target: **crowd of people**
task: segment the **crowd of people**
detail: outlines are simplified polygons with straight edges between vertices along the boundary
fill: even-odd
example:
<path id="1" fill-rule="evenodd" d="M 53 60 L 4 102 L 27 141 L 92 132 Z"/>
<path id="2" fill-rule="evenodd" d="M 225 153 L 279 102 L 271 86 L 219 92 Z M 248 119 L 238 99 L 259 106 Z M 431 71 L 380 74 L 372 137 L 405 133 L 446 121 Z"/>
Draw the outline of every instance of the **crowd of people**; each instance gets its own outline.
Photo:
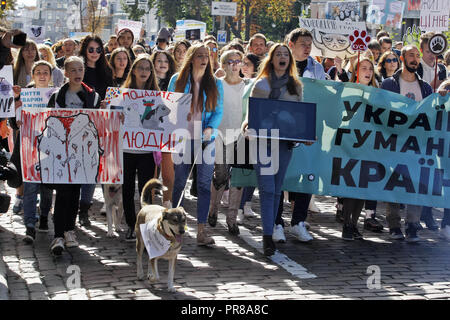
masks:
<path id="1" fill-rule="evenodd" d="M 166 188 L 162 199 L 164 207 L 170 208 L 177 205 L 184 194 L 187 179 L 192 171 L 193 187 L 190 193 L 197 196 L 197 245 L 214 245 L 211 228 L 215 227 L 220 206 L 224 205 L 229 234 L 236 236 L 243 221 L 257 216 L 250 207 L 255 188 L 251 187 L 238 188 L 230 185 L 233 168 L 225 150 L 236 141 L 217 133 L 232 129 L 240 129 L 245 137 L 248 125 L 248 97 L 275 99 L 298 102 L 303 100 L 303 86 L 301 77 L 332 81 L 353 82 L 398 93 L 418 102 L 433 93 L 433 86 L 444 96 L 450 89 L 450 50 L 440 57 L 435 78 L 435 57 L 427 47 L 433 33 L 424 33 L 420 39 L 420 47 L 393 42 L 386 31 L 379 32 L 358 61 L 356 54 L 347 59 L 311 56 L 313 37 L 307 29 L 299 28 L 291 31 L 282 43 L 269 42 L 263 34 L 254 34 L 248 42 L 236 38 L 221 48 L 213 35 L 193 42 L 184 40 L 173 43 L 171 33 L 165 27 L 159 32 L 154 49 L 134 38 L 133 32 L 128 29 L 119 30 L 106 43 L 97 35 L 89 35 L 78 41 L 68 38 L 54 44 L 49 40 L 39 45 L 28 39 L 24 46 L 18 47 L 10 41 L 15 31 L 1 30 L 0 65 L 13 65 L 14 87 L 16 108 L 21 105 L 20 88 L 59 88 L 51 97 L 48 107 L 73 108 L 103 108 L 107 87 L 113 87 L 178 92 L 192 94 L 187 127 L 193 138 L 186 143 L 186 149 L 191 149 L 191 163 L 174 164 L 171 153 L 123 150 L 123 207 L 127 228 L 125 241 L 135 241 L 136 208 L 134 198 L 137 177 L 139 194 L 148 180 L 160 175 Z M 33 244 L 37 232 L 49 232 L 48 220 L 53 204 L 54 240 L 50 247 L 52 254 L 61 255 L 65 247 L 78 246 L 75 229 L 77 215 L 80 226 L 90 227 L 89 212 L 96 186 L 73 184 L 51 186 L 24 182 L 16 191 L 13 209 L 14 214 L 23 213 L 26 228 L 25 243 Z M 264 255 L 270 256 L 275 253 L 277 243 L 286 241 L 283 215 L 284 192 L 282 184 L 296 144 L 282 139 L 279 143 L 279 170 L 271 174 L 262 174 L 267 165 L 258 158 L 254 168 L 257 178 L 261 211 Z M 342 224 L 342 239 L 347 240 L 362 239 L 357 227 L 360 216 L 364 211 L 364 228 L 377 233 L 385 228 L 376 217 L 377 201 L 338 197 L 336 220 Z M 400 209 L 406 209 L 405 232 L 407 241 L 419 241 L 417 233 L 422 227 L 421 220 L 431 231 L 439 228 L 429 207 L 390 203 L 386 212 L 390 239 L 405 239 L 401 226 Z M 301 242 L 313 241 L 306 219 L 309 211 L 317 211 L 312 194 L 289 192 L 292 211 L 290 232 Z M 14 145 L 11 160 L 20 169 L 20 121 L 10 117 L 1 121 L 13 129 Z M 439 234 L 450 242 L 450 209 L 445 209 Z M 204 157 L 214 155 L 216 164 L 199 163 L 190 171 L 199 144 Z M 201 122 L 202 134 L 198 137 L 194 136 L 194 121 Z M 2 132 L 2 147 L 8 148 L 6 133 Z M 39 211 L 36 207 L 39 192 Z M 53 203 L 53 190 L 57 194 Z M 266 155 L 271 153 L 269 144 Z"/>

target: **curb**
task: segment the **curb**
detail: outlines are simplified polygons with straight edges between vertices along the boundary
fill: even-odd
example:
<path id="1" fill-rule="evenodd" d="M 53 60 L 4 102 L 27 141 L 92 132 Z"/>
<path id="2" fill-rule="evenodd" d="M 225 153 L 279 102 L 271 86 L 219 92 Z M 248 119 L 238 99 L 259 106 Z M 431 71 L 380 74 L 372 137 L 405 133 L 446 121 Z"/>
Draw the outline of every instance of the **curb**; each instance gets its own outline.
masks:
<path id="1" fill-rule="evenodd" d="M 6 266 L 3 260 L 3 258 L 0 258 L 0 300 L 9 300 L 9 290 L 7 281 L 7 277 Z"/>

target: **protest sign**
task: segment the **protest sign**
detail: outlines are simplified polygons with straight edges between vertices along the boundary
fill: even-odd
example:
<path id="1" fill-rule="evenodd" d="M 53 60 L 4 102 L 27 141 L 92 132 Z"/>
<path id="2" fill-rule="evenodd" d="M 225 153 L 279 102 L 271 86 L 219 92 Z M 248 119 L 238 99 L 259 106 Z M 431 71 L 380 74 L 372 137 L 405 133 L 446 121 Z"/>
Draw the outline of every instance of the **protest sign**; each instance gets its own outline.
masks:
<path id="1" fill-rule="evenodd" d="M 421 0 L 420 7 L 420 29 L 427 32 L 433 31 L 434 32 L 443 32 L 449 30 L 449 24 L 448 24 L 450 9 L 450 0 Z"/>
<path id="2" fill-rule="evenodd" d="M 11 65 L 5 65 L 0 71 L 0 118 L 6 118 L 15 117 L 15 109 L 13 87 L 13 73 Z"/>
<path id="3" fill-rule="evenodd" d="M 348 57 L 354 54 L 350 44 L 349 35 L 353 33 L 356 30 L 366 30 L 365 22 L 338 21 L 326 19 L 308 19 L 299 17 L 299 26 L 310 31 L 313 37 L 313 48 L 311 52 L 311 56 L 320 56 L 332 58 L 338 56 L 342 58 Z"/>
<path id="4" fill-rule="evenodd" d="M 26 29 L 25 31 L 27 35 L 28 38 L 33 40 L 36 42 L 41 42 L 45 39 L 46 31 L 45 26 L 40 26 L 32 25 L 32 26 Z"/>
<path id="5" fill-rule="evenodd" d="M 368 24 L 377 26 L 382 25 L 388 28 L 397 29 L 401 28 L 402 21 L 405 4 L 403 1 L 393 0 L 371 0 L 368 9 L 368 14 L 366 20 Z"/>
<path id="6" fill-rule="evenodd" d="M 360 5 L 359 1 L 330 1 L 326 3 L 327 12 L 326 13 L 326 18 L 335 20 L 344 21 L 359 21 L 361 16 L 360 9 Z"/>
<path id="7" fill-rule="evenodd" d="M 185 142 L 187 136 L 183 133 L 176 129 L 188 129 L 188 115 L 190 111 L 191 94 L 168 92 L 162 92 L 147 90 L 140 90 L 116 88 L 108 88 L 106 94 L 105 100 L 109 109 L 122 109 L 125 116 L 124 126 L 123 145 L 124 150 L 158 151 L 169 152 L 182 152 Z"/>
<path id="8" fill-rule="evenodd" d="M 421 205 L 436 207 L 449 207 L 450 191 L 450 95 L 443 97 L 435 93 L 422 101 L 417 102 L 399 94 L 377 88 L 351 83 L 344 83 L 303 78 L 305 102 L 314 101 L 317 105 L 317 128 L 318 142 L 310 146 L 301 145 L 294 149 L 292 158 L 287 171 L 282 190 L 343 197 Z M 256 176 L 249 171 L 240 169 L 232 170 L 232 186 L 256 185 Z"/>
<path id="9" fill-rule="evenodd" d="M 119 19 L 117 25 L 117 31 L 119 31 L 125 28 L 129 29 L 132 31 L 134 38 L 135 41 L 139 40 L 141 36 L 142 24 L 142 22 L 138 21 L 127 20 Z"/>
<path id="10" fill-rule="evenodd" d="M 420 4 L 421 0 L 408 0 L 408 11 L 419 11 L 420 9 Z"/>
<path id="11" fill-rule="evenodd" d="M 23 108 L 22 112 L 21 139 L 21 163 L 23 180 L 27 182 L 39 183 L 62 184 L 72 183 L 77 184 L 123 184 L 122 140 L 120 116 L 120 112 L 111 110 L 75 109 Z"/>
<path id="12" fill-rule="evenodd" d="M 206 33 L 206 23 L 200 21 L 192 20 L 177 20 L 176 24 L 176 28 L 174 38 L 174 42 L 185 39 L 190 41 L 199 40 L 204 40 Z"/>
<path id="13" fill-rule="evenodd" d="M 16 120 L 21 121 L 21 112 L 22 108 L 27 108 L 31 107 L 36 108 L 46 108 L 51 96 L 54 92 L 58 90 L 58 88 L 21 88 L 21 94 L 20 99 L 21 97 L 22 106 L 16 110 Z"/>

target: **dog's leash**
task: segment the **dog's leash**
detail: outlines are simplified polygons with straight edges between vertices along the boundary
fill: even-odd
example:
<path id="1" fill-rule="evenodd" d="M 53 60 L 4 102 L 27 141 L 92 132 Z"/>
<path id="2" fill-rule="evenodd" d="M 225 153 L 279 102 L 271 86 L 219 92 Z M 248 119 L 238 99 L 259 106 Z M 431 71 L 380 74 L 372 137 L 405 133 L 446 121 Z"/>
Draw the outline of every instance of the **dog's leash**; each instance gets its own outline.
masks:
<path id="1" fill-rule="evenodd" d="M 199 149 L 197 152 L 195 158 L 194 156 L 194 161 L 193 163 L 187 179 L 181 195 L 177 205 L 175 208 L 178 208 L 180 205 L 183 199 L 186 189 L 189 179 L 189 178 L 191 175 L 195 166 L 197 159 L 199 155 L 199 153 L 203 151 L 203 147 L 201 145 Z"/>

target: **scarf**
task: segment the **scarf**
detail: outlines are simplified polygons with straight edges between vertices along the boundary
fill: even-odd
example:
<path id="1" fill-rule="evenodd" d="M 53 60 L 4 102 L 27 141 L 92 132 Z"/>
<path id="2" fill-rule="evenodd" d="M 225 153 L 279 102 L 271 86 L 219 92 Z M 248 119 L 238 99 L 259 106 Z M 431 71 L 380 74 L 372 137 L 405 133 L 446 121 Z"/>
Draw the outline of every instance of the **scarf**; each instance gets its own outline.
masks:
<path id="1" fill-rule="evenodd" d="M 281 95 L 281 88 L 287 84 L 289 79 L 288 73 L 285 73 L 282 77 L 278 78 L 276 77 L 275 72 L 272 71 L 271 74 L 270 84 L 271 86 L 271 91 L 269 95 L 269 99 L 278 99 Z"/>

